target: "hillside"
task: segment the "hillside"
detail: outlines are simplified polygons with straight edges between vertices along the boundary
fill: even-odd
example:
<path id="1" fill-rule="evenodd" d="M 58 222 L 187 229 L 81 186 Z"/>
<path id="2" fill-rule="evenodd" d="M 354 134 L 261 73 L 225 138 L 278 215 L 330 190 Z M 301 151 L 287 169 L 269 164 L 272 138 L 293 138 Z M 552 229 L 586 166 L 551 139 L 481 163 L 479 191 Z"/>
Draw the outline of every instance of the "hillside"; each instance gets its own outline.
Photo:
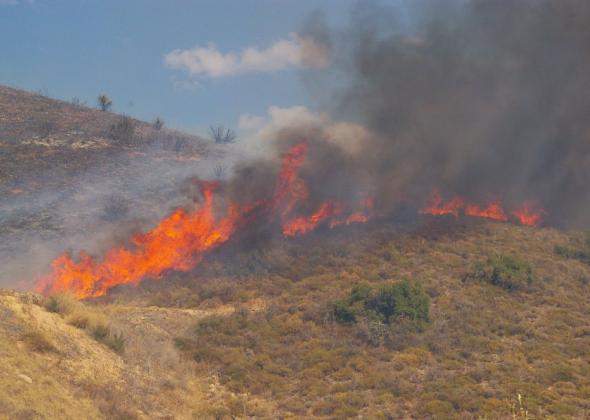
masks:
<path id="1" fill-rule="evenodd" d="M 578 235 L 501 223 L 444 219 L 422 220 L 418 226 L 369 225 L 312 234 L 302 239 L 274 241 L 273 246 L 244 250 L 238 245 L 219 251 L 193 273 L 167 275 L 157 281 L 146 281 L 138 288 L 120 288 L 105 298 L 63 311 L 60 305 L 42 303 L 38 297 L 5 292 L 2 298 L 2 405 L 11 418 L 53 417 L 58 406 L 75 419 L 82 411 L 98 418 L 221 418 L 225 417 L 346 418 L 506 418 L 528 412 L 529 418 L 586 418 L 590 408 L 588 280 L 590 269 L 583 259 L 585 243 Z M 355 284 L 376 288 L 404 279 L 420 285 L 430 300 L 429 320 L 418 327 L 399 318 L 388 323 L 359 316 L 354 323 L 341 323 L 334 312 L 336 302 L 346 300 Z M 531 269 L 531 279 L 519 285 L 518 266 L 509 277 L 514 287 L 476 275 L 477 265 L 496 255 L 507 255 Z M 103 314 L 109 329 L 123 334 L 125 344 L 119 347 L 97 339 L 91 322 L 79 322 L 74 314 L 79 311 Z M 51 344 L 49 350 L 30 341 L 33 331 L 41 331 Z"/>
<path id="2" fill-rule="evenodd" d="M 111 161 L 112 155 L 140 151 L 151 145 L 156 149 L 195 156 L 206 153 L 205 140 L 200 138 L 165 128 L 158 130 L 152 124 L 128 118 L 109 112 L 52 99 L 41 95 L 0 86 L 0 194 L 20 194 L 52 187 L 60 188 L 72 181 L 81 172 L 100 165 L 105 173 L 119 170 Z M 121 128 L 121 120 L 127 124 Z"/>
<path id="3" fill-rule="evenodd" d="M 202 165 L 206 176 L 211 176 L 211 162 L 223 155 L 223 150 L 208 140 L 113 113 L 56 100 L 35 94 L 0 86 L 0 261 L 14 262 L 19 267 L 5 267 L 0 272 L 0 286 L 15 283 L 13 275 L 31 266 L 31 262 L 45 260 L 41 264 L 47 264 L 46 256 L 80 241 L 90 227 L 95 231 L 114 232 L 131 223 L 152 223 L 176 205 L 181 181 L 196 173 Z M 31 272 L 28 277 L 37 275 Z"/>
<path id="4" fill-rule="evenodd" d="M 100 299 L 78 302 L 68 295 L 44 296 L 6 289 L 0 292 L 0 418 L 138 419 L 203 418 L 587 418 L 590 412 L 590 310 L 588 306 L 590 275 L 590 239 L 586 233 L 523 226 L 471 217 L 433 216 L 401 212 L 393 217 L 328 229 L 325 225 L 304 236 L 289 238 L 264 231 L 239 233 L 205 255 L 202 263 L 188 272 L 164 271 L 157 279 L 146 279 L 138 286 L 118 286 Z M 7 88 L 0 88 L 0 190 L 0 279 L 6 285 L 29 289 L 33 278 L 47 271 L 51 259 L 70 247 L 99 254 L 114 244 L 124 243 L 133 232 L 149 230 L 172 209 L 199 202 L 199 193 L 187 178 L 201 174 L 210 179 L 222 149 L 191 136 L 107 112 L 90 109 Z"/>

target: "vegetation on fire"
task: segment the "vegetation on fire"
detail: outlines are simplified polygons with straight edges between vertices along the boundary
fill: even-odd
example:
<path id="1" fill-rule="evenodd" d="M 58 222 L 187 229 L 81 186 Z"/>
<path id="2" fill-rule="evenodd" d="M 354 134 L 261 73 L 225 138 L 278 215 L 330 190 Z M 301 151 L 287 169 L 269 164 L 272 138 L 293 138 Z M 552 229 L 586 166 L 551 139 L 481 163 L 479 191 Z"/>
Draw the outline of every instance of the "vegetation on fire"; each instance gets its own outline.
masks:
<path id="1" fill-rule="evenodd" d="M 0 360 L 0 382 L 23 393 L 26 385 L 41 395 L 58 396 L 69 413 L 100 412 L 94 417 L 135 418 L 135 413 L 182 413 L 186 418 L 245 417 L 347 417 L 506 418 L 584 417 L 590 394 L 588 285 L 578 279 L 590 276 L 590 267 L 574 259 L 561 258 L 553 252 L 556 245 L 573 247 L 574 238 L 551 229 L 535 229 L 495 223 L 456 223 L 453 219 L 406 232 L 389 225 L 358 225 L 261 247 L 219 249 L 195 273 L 169 273 L 165 279 L 115 291 L 105 299 L 80 304 L 60 294 L 42 303 L 53 312 L 29 306 L 27 310 L 5 309 L 8 297 L 0 296 L 0 350 L 11 358 Z M 495 264 L 515 266 L 496 256 L 510 256 L 535 273 L 532 286 L 511 293 L 485 279 L 466 278 L 478 261 L 491 273 Z M 407 292 L 405 302 L 429 302 L 428 306 L 412 305 L 428 322 L 418 329 L 409 316 L 389 316 L 389 322 L 372 320 L 365 307 L 384 290 L 401 290 L 403 283 Z M 120 356 L 94 339 L 105 334 L 95 319 L 103 319 L 102 325 L 125 332 L 125 352 Z M 335 313 L 336 302 L 352 303 L 354 322 L 338 323 Z M 16 395 L 1 408 L 16 414 L 20 396 Z M 24 344 L 20 351 L 7 338 L 12 334 Z M 40 398 L 33 405 L 37 412 L 48 413 Z M 26 328 L 10 318 L 18 314 L 27 322 Z M 20 372 L 33 379 L 32 385 L 17 377 Z M 77 395 L 75 402 L 66 395 Z"/>
<path id="2" fill-rule="evenodd" d="M 288 241 L 274 241 L 272 246 L 230 246 L 212 253 L 198 270 L 185 274 L 166 272 L 159 281 L 116 290 L 103 299 L 80 303 L 60 294 L 43 302 L 50 313 L 36 303 L 36 297 L 0 292 L 0 388 L 8 390 L 0 399 L 0 410 L 15 418 L 52 417 L 88 418 L 191 418 L 256 417 L 322 417 L 515 418 L 587 418 L 590 387 L 588 283 L 590 246 L 583 235 L 478 221 L 480 220 L 438 220 L 414 230 L 402 230 L 383 222 L 378 226 L 350 226 Z M 150 138 L 153 128 L 137 121 L 129 145 L 124 139 L 128 129 L 110 130 L 121 122 L 116 115 L 66 106 L 35 95 L 30 102 L 53 123 L 39 126 L 40 134 L 68 140 L 72 136 L 105 140 L 109 148 L 129 149 Z M 65 147 L 48 156 L 30 152 L 25 135 L 7 127 L 4 160 L 6 179 L 15 179 L 41 166 L 76 169 L 97 158 L 102 152 Z M 166 149 L 183 150 L 185 139 L 161 127 L 155 136 Z M 126 200 L 115 198 L 104 209 L 106 220 L 124 219 Z M 30 216 L 22 225 L 39 224 L 39 217 Z M 38 177 L 53 183 L 61 177 Z M 20 107 L 14 111 L 28 116 Z M 20 161 L 12 157 L 19 151 Z"/>

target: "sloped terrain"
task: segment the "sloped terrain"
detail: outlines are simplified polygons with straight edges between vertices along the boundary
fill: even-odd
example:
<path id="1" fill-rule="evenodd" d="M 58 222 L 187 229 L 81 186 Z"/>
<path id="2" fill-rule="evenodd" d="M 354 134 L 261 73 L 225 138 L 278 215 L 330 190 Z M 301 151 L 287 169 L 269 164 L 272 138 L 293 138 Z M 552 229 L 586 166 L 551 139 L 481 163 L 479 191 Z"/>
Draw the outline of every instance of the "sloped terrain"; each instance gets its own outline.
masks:
<path id="1" fill-rule="evenodd" d="M 145 418 L 192 418 L 207 410 L 208 404 L 231 399 L 231 395 L 220 386 L 213 375 L 192 375 L 193 366 L 181 358 L 173 343 L 173 338 L 205 315 L 229 315 L 234 309 L 229 306 L 210 311 L 118 306 L 78 306 L 76 316 L 51 312 L 44 306 L 48 303 L 36 295 L 2 291 L 0 297 L 0 418 L 15 419 L 58 418 L 62 419 Z M 87 331 L 80 327 L 79 320 L 82 312 L 85 316 L 101 317 L 108 327 L 124 337 L 124 351 L 99 338 L 95 330 Z"/>
<path id="2" fill-rule="evenodd" d="M 146 279 L 137 287 L 118 287 L 102 299 L 81 303 L 67 296 L 46 297 L 7 290 L 0 292 L 0 418 L 98 418 L 103 419 L 242 418 L 587 418 L 590 414 L 590 310 L 588 306 L 590 278 L 590 238 L 582 233 L 490 222 L 478 218 L 410 216 L 400 220 L 378 220 L 363 224 L 318 230 L 300 238 L 237 236 L 205 257 L 200 266 L 188 273 L 166 272 L 158 279 Z M 13 285 L 24 279 L 10 276 L 37 262 L 28 251 L 44 243 L 44 255 L 57 254 L 71 244 L 62 240 L 66 235 L 79 248 L 117 244 L 178 205 L 178 195 L 192 196 L 191 184 L 180 182 L 204 164 L 221 152 L 184 135 L 135 121 L 132 138 L 120 137 L 121 116 L 76 106 L 0 87 L 0 247 L 1 277 Z"/>
<path id="3" fill-rule="evenodd" d="M 212 143 L 200 138 L 119 115 L 51 99 L 43 96 L 0 86 L 0 261 L 15 261 L 16 257 L 24 260 L 16 267 L 6 267 L 0 274 L 0 285 L 14 284 L 16 280 L 9 277 L 29 266 L 31 261 L 40 261 L 38 250 L 43 248 L 44 259 L 80 240 L 88 229 L 99 232 L 125 231 L 132 222 L 136 225 L 159 219 L 173 207 L 179 205 L 181 182 L 205 167 L 205 175 L 211 176 L 210 160 L 223 155 L 223 150 Z M 133 212 L 129 211 L 131 206 L 136 206 Z"/>
<path id="4" fill-rule="evenodd" d="M 121 287 L 102 300 L 83 304 L 84 311 L 107 317 L 109 328 L 124 337 L 121 348 L 100 340 L 71 313 L 49 313 L 46 299 L 4 291 L 2 298 L 2 378 L 1 405 L 11 418 L 55 418 L 56 409 L 73 419 L 84 413 L 89 418 L 227 418 L 231 417 L 286 418 L 401 418 L 506 418 L 527 412 L 530 418 L 585 418 L 590 408 L 590 311 L 588 307 L 590 269 L 584 262 L 555 251 L 580 245 L 577 235 L 500 223 L 435 219 L 410 228 L 391 225 L 349 227 L 245 250 L 236 244 L 214 254 L 193 273 L 170 273 L 157 280 L 146 280 L 138 287 Z M 401 317 L 385 322 L 360 316 L 352 323 L 340 323 L 334 311 L 336 302 L 345 300 L 355 286 L 362 284 L 375 288 L 399 283 L 403 278 L 419 285 L 429 297 L 429 321 L 415 329 Z M 531 268 L 532 281 L 513 290 L 475 275 L 478 265 L 497 255 L 510 256 Z M 37 343 L 33 331 L 41 331 L 50 344 Z"/>
<path id="5" fill-rule="evenodd" d="M 141 150 L 154 142 L 159 149 L 180 152 L 187 156 L 197 157 L 205 152 L 203 139 L 168 129 L 157 130 L 152 124 L 128 118 L 128 123 L 134 127 L 130 130 L 116 129 L 122 117 L 116 114 L 56 100 L 35 94 L 0 86 L 0 190 L 3 194 L 22 194 L 52 186 L 62 188 L 73 181 L 79 173 L 93 167 L 102 167 L 105 174 L 119 169 L 112 164 L 121 164 L 112 157 L 122 152 L 131 153 Z"/>

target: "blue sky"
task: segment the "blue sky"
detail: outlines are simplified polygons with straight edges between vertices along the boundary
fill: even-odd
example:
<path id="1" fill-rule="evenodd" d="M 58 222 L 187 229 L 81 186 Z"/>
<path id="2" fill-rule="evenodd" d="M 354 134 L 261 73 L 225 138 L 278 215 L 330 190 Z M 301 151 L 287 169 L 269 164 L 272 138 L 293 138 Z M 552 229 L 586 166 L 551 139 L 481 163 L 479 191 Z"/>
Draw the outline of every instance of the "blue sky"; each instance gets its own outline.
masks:
<path id="1" fill-rule="evenodd" d="M 246 47 L 268 48 L 278 41 L 291 39 L 289 33 L 299 32 L 306 19 L 314 12 L 321 11 L 330 25 L 341 25 L 347 23 L 353 0 L 222 0 L 200 1 L 176 0 L 0 0 L 0 83 L 32 91 L 43 90 L 53 97 L 68 100 L 75 96 L 93 106 L 98 94 L 104 92 L 113 99 L 113 110 L 147 120 L 160 116 L 171 126 L 197 133 L 202 132 L 213 122 L 235 126 L 241 114 L 264 115 L 270 106 L 288 107 L 298 105 L 309 105 L 310 99 L 300 79 L 301 69 L 293 66 L 274 71 L 252 71 L 221 77 L 212 77 L 206 74 L 191 74 L 185 69 L 167 67 L 164 57 L 172 51 L 204 47 L 213 42 L 217 51 L 238 53 Z"/>

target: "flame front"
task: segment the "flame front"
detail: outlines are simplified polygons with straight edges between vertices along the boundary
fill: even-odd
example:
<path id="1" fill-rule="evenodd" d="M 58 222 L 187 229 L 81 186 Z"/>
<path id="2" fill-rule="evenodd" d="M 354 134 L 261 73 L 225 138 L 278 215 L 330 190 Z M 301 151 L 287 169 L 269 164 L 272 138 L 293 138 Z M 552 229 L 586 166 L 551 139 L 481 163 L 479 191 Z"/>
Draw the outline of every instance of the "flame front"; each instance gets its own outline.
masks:
<path id="1" fill-rule="evenodd" d="M 308 145 L 304 141 L 292 147 L 283 157 L 281 167 L 272 196 L 268 199 L 242 205 L 230 202 L 221 218 L 214 217 L 216 182 L 198 182 L 204 199 L 201 206 L 192 212 L 179 208 L 147 233 L 134 236 L 131 241 L 132 247 L 127 248 L 119 246 L 112 248 L 99 260 L 81 251 L 77 262 L 66 252 L 51 263 L 52 272 L 38 279 L 34 290 L 41 293 L 50 294 L 66 291 L 81 299 L 104 296 L 112 287 L 127 284 L 137 285 L 144 278 L 156 278 L 169 269 L 187 271 L 199 264 L 207 253 L 228 241 L 241 226 L 251 222 L 253 216 L 268 218 L 267 222 L 280 224 L 283 235 L 289 237 L 305 234 L 322 225 L 332 228 L 340 225 L 367 222 L 374 214 L 374 198 L 366 194 L 361 194 L 356 201 L 346 203 L 336 200 L 328 200 L 318 204 L 316 209 L 307 215 L 302 215 L 302 210 L 309 209 L 309 191 L 300 171 L 305 162 Z M 469 203 L 458 195 L 445 202 L 436 189 L 419 213 L 439 216 L 450 215 L 458 217 L 461 212 L 467 216 L 480 217 L 501 221 L 513 220 L 523 225 L 536 226 L 543 222 L 543 210 L 528 202 L 508 214 L 500 201 L 492 201 L 482 206 Z"/>
<path id="2" fill-rule="evenodd" d="M 247 220 L 247 215 L 259 208 L 272 219 L 279 218 L 284 236 L 293 236 L 309 232 L 319 225 L 344 213 L 344 206 L 333 201 L 324 202 L 318 210 L 308 217 L 296 216 L 298 207 L 306 203 L 309 197 L 309 192 L 305 183 L 299 175 L 299 171 L 305 160 L 308 147 L 306 143 L 299 143 L 291 148 L 283 158 L 282 165 L 272 199 L 239 206 L 230 202 L 223 217 L 217 220 L 214 213 L 214 194 L 217 184 L 212 182 L 199 182 L 204 202 L 192 213 L 180 208 L 164 219 L 153 229 L 147 233 L 134 236 L 131 241 L 133 248 L 113 247 L 100 261 L 81 251 L 77 262 L 66 252 L 51 263 L 52 272 L 38 279 L 34 288 L 38 293 L 51 294 L 67 291 L 80 299 L 104 296 L 112 287 L 125 284 L 138 284 L 143 278 L 155 278 L 168 269 L 187 271 L 195 267 L 207 253 L 230 239 L 238 227 Z M 368 214 L 354 213 L 347 216 L 345 223 L 368 221 Z M 331 227 L 337 224 L 335 218 Z"/>
<path id="3" fill-rule="evenodd" d="M 499 200 L 490 201 L 483 206 L 476 204 L 467 203 L 463 198 L 456 196 L 447 201 L 443 200 L 439 191 L 435 189 L 431 194 L 426 206 L 420 209 L 419 213 L 437 216 L 448 215 L 452 215 L 458 217 L 461 211 L 467 216 L 485 218 L 498 221 L 508 221 L 512 219 L 520 224 L 528 226 L 539 226 L 543 221 L 543 217 L 544 211 L 539 207 L 529 202 L 514 210 L 508 214 Z"/>
<path id="4" fill-rule="evenodd" d="M 79 262 L 74 262 L 69 254 L 64 254 L 52 262 L 53 272 L 38 281 L 35 290 L 47 294 L 68 291 L 81 299 L 103 296 L 112 287 L 123 284 L 136 284 L 145 277 L 156 277 L 169 268 L 181 271 L 190 270 L 200 262 L 206 252 L 227 241 L 235 231 L 241 212 L 235 205 L 230 205 L 225 216 L 219 220 L 215 220 L 213 212 L 214 192 L 216 185 L 212 183 L 202 183 L 203 205 L 191 214 L 180 208 L 163 220 L 153 229 L 144 235 L 136 235 L 132 240 L 135 249 L 115 247 L 108 251 L 100 263 L 84 252 L 80 253 Z"/>

